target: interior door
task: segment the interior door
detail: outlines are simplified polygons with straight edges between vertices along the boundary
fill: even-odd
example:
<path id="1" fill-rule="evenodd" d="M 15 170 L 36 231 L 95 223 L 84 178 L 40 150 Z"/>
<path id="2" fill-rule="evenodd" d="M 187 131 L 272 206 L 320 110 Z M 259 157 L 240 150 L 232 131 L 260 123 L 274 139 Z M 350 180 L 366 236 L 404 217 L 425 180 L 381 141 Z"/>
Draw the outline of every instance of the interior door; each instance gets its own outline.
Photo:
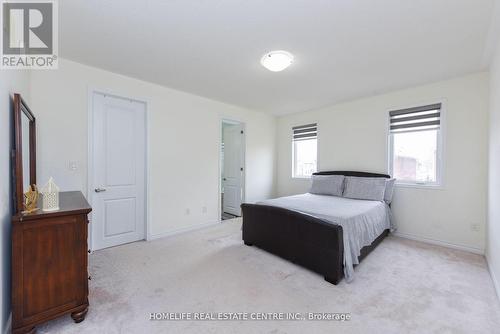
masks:
<path id="1" fill-rule="evenodd" d="M 237 216 L 241 215 L 242 192 L 243 176 L 243 136 L 242 125 L 233 125 L 223 127 L 224 145 L 224 173 L 222 183 L 224 190 L 223 211 Z"/>
<path id="2" fill-rule="evenodd" d="M 146 216 L 145 207 L 145 186 L 146 130 L 146 115 L 145 104 L 136 101 L 95 93 L 93 97 L 93 132 L 92 149 L 93 161 L 92 180 L 93 186 L 91 190 L 93 207 L 92 226 L 92 239 L 93 249 L 99 249 L 145 239 Z"/>

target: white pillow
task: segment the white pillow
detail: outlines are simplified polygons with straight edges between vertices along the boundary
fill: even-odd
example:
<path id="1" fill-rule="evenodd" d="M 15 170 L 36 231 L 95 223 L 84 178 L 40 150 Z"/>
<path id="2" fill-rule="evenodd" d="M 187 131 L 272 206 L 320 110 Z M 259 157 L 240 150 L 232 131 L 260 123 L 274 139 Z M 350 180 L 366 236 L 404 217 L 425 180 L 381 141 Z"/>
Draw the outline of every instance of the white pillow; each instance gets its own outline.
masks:
<path id="1" fill-rule="evenodd" d="M 341 175 L 312 175 L 312 182 L 311 187 L 309 192 L 313 194 L 327 195 L 336 196 L 342 196 L 345 176 Z"/>
<path id="2" fill-rule="evenodd" d="M 389 178 L 391 179 L 386 179 L 386 186 L 384 196 L 384 201 L 388 204 L 390 204 L 392 201 L 394 189 L 394 187 L 396 179 L 394 178 Z"/>
<path id="3" fill-rule="evenodd" d="M 369 200 L 380 201 L 384 201 L 384 197 L 386 186 L 386 178 L 360 177 L 346 177 L 345 189 L 343 195 L 345 197 L 355 199 Z"/>

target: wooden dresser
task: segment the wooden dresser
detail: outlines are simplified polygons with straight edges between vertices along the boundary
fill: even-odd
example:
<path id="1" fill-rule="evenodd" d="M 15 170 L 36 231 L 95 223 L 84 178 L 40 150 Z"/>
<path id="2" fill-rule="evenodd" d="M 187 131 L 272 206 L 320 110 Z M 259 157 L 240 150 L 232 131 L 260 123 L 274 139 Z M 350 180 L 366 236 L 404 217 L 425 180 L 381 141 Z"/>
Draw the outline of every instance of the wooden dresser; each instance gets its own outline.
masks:
<path id="1" fill-rule="evenodd" d="M 87 241 L 88 215 L 92 209 L 80 191 L 74 192 L 61 192 L 59 202 L 60 210 L 52 212 L 44 212 L 40 210 L 30 214 L 20 214 L 13 216 L 12 227 L 12 327 L 13 333 L 34 333 L 36 325 L 69 313 L 76 323 L 84 320 L 88 310 L 88 273 L 87 269 L 88 251 Z"/>

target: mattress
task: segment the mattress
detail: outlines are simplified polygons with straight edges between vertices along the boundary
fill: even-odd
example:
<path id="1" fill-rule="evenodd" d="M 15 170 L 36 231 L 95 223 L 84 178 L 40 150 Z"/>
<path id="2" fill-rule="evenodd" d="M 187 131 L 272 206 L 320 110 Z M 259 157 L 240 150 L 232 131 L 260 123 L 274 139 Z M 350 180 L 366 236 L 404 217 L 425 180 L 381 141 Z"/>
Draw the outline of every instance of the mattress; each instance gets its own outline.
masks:
<path id="1" fill-rule="evenodd" d="M 384 202 L 378 201 L 360 200 L 341 197 L 314 194 L 306 193 L 306 194 L 284 197 L 262 201 L 257 204 L 279 207 L 304 213 L 321 219 L 330 223 L 342 226 L 343 230 L 344 252 L 344 274 L 347 282 L 351 282 L 354 276 L 354 265 L 359 263 L 358 258 L 362 248 L 371 244 L 386 229 L 394 230 L 391 211 L 389 206 Z"/>

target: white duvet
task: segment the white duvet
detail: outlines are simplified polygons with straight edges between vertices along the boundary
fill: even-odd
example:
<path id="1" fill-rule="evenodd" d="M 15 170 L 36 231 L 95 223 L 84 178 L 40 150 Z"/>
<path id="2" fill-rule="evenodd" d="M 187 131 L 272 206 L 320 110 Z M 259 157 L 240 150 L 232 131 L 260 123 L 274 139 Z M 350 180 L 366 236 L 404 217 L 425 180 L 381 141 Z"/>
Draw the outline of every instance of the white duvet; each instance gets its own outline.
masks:
<path id="1" fill-rule="evenodd" d="M 341 225 L 343 229 L 344 247 L 344 272 L 347 283 L 352 281 L 354 272 L 353 266 L 359 263 L 358 258 L 361 249 L 365 246 L 369 245 L 386 229 L 394 230 L 392 223 L 390 207 L 384 202 L 377 201 L 359 200 L 333 196 L 321 195 L 307 193 L 304 194 L 267 200 L 257 203 L 260 204 L 274 206 L 305 213 L 335 224 Z"/>

